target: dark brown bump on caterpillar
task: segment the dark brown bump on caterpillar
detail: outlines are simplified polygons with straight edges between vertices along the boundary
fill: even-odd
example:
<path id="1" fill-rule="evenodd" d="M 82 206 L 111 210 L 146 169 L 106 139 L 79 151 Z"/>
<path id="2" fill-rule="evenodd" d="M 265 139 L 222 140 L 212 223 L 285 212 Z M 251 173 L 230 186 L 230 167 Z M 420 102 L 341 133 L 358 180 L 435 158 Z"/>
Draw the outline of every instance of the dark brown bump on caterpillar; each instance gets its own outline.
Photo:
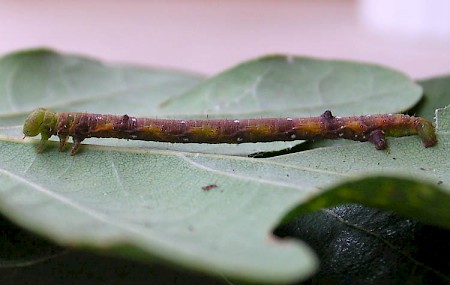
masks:
<path id="1" fill-rule="evenodd" d="M 326 110 L 322 115 L 321 113 L 321 117 L 329 121 L 335 118 L 332 114 L 333 113 L 329 110 Z"/>
<path id="2" fill-rule="evenodd" d="M 116 131 L 124 131 L 128 129 L 128 123 L 129 117 L 126 113 L 125 115 L 121 116 L 119 120 L 114 120 L 113 123 L 113 130 Z"/>
<path id="3" fill-rule="evenodd" d="M 120 128 L 121 126 L 121 129 L 126 129 L 128 128 L 128 124 L 130 117 L 126 114 L 122 116 L 121 124 Z"/>
<path id="4" fill-rule="evenodd" d="M 337 121 L 336 123 L 335 118 L 330 110 L 327 110 L 320 116 L 321 120 L 321 124 L 323 127 L 324 138 L 332 138 L 336 137 L 337 133 L 339 130 L 339 126 L 337 126 Z"/>

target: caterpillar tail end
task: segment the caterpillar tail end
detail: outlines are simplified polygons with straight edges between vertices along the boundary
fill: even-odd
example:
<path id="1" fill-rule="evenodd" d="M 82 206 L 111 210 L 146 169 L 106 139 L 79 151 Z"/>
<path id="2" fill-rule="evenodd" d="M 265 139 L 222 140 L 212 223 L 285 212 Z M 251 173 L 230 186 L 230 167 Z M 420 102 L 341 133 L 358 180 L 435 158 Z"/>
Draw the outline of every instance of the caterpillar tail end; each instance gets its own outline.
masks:
<path id="1" fill-rule="evenodd" d="M 431 147 L 437 144 L 437 139 L 435 138 L 433 139 L 428 139 L 426 140 L 422 139 L 423 143 L 423 146 L 426 148 Z"/>
<path id="2" fill-rule="evenodd" d="M 434 126 L 431 122 L 425 119 L 421 118 L 417 125 L 416 126 L 417 132 L 422 141 L 425 148 L 431 147 L 437 144 L 437 139 Z"/>

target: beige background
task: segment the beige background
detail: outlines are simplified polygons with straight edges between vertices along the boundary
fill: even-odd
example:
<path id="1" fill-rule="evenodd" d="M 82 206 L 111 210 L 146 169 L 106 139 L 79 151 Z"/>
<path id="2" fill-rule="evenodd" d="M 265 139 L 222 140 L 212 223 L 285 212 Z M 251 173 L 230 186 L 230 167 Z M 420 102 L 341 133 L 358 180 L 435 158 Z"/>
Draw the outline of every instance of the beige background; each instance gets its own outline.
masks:
<path id="1" fill-rule="evenodd" d="M 83 54 L 110 61 L 182 69 L 211 75 L 245 60 L 266 54 L 285 53 L 318 57 L 357 60 L 377 63 L 398 69 L 415 78 L 421 78 L 438 75 L 450 74 L 450 34 L 437 34 L 425 30 L 406 32 L 392 28 L 378 29 L 374 23 L 366 20 L 368 7 L 362 1 L 309 1 L 203 0 L 141 1 L 84 0 L 70 1 L 45 0 L 35 1 L 0 0 L 0 55 L 19 49 L 44 46 L 67 52 Z M 414 19 L 414 15 L 405 15 L 404 19 Z M 430 18 L 422 24 L 433 22 Z M 377 12 L 389 11 L 384 8 Z M 403 15 L 402 11 L 393 15 Z M 369 11 L 376 11 L 372 6 Z M 419 12 L 425 9 L 419 7 Z"/>

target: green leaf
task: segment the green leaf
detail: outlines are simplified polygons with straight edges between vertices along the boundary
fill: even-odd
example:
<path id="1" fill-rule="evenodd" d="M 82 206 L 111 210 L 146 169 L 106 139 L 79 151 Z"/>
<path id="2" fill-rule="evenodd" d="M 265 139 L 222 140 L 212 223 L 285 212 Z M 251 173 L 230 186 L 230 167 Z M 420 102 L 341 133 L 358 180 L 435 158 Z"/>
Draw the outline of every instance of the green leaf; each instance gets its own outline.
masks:
<path id="1" fill-rule="evenodd" d="M 422 95 L 421 87 L 413 83 L 407 76 L 387 68 L 375 65 L 344 61 L 335 61 L 279 55 L 264 57 L 241 64 L 206 81 L 181 96 L 168 99 L 163 105 L 164 112 L 191 116 L 211 114 L 221 117 L 269 117 L 288 116 L 292 117 L 317 116 L 328 110 L 339 116 L 398 112 L 409 109 L 417 103 Z"/>
<path id="2" fill-rule="evenodd" d="M 44 107 L 51 108 L 55 111 L 79 111 L 123 114 L 131 112 L 137 116 L 150 115 L 155 116 L 161 113 L 159 106 L 162 102 L 191 88 L 203 79 L 197 75 L 164 70 L 145 69 L 138 67 L 104 64 L 98 61 L 71 55 L 62 55 L 49 50 L 42 49 L 13 53 L 0 59 L 0 126 L 22 124 L 25 117 L 34 109 L 38 107 Z"/>
<path id="3" fill-rule="evenodd" d="M 435 113 L 436 115 L 436 128 L 442 133 L 446 133 L 446 134 L 450 133 L 450 125 L 449 121 L 450 115 L 450 105 L 443 108 L 437 109 Z"/>
<path id="4" fill-rule="evenodd" d="M 199 270 L 243 279 L 287 282 L 309 275 L 317 266 L 315 258 L 310 249 L 305 244 L 294 242 L 276 242 L 269 234 L 279 216 L 293 202 L 307 193 L 292 185 L 270 179 L 262 179 L 258 169 L 272 167 L 248 158 L 212 156 L 148 150 L 118 149 L 114 150 L 104 147 L 90 147 L 81 155 L 73 157 L 57 152 L 47 152 L 42 155 L 35 155 L 33 145 L 12 140 L 3 139 L 0 143 L 0 177 L 2 184 L 0 191 L 0 208 L 5 215 L 22 226 L 64 245 L 83 246 L 116 251 L 142 259 L 156 258 Z M 202 187 L 215 183 L 218 187 L 206 192 Z M 282 167 L 276 171 L 280 173 L 286 171 Z"/>
<path id="5" fill-rule="evenodd" d="M 450 99 L 449 95 L 450 87 L 450 76 L 444 76 L 442 77 L 432 78 L 425 80 L 417 81 L 423 87 L 424 91 L 424 96 L 417 106 L 414 107 L 411 113 L 424 117 L 430 120 L 434 118 L 436 109 L 444 107 L 450 104 Z"/>
<path id="6" fill-rule="evenodd" d="M 155 116 L 204 116 L 208 114 L 219 116 L 264 116 L 318 115 L 325 109 L 333 109 L 337 115 L 392 112 L 409 108 L 420 98 L 420 88 L 402 74 L 377 66 L 361 64 L 279 56 L 264 58 L 241 65 L 187 91 L 199 82 L 199 78 L 188 74 L 104 64 L 74 56 L 67 56 L 40 50 L 9 55 L 0 60 L 0 100 L 1 104 L 0 131 L 0 211 L 12 221 L 61 245 L 91 248 L 148 261 L 158 260 L 210 273 L 257 282 L 291 282 L 309 277 L 317 267 L 317 258 L 304 242 L 278 241 L 270 233 L 286 210 L 310 199 L 315 193 L 352 175 L 358 178 L 360 169 L 390 171 L 395 167 L 404 168 L 418 157 L 424 173 L 414 168 L 409 174 L 436 180 L 440 178 L 448 186 L 448 175 L 440 171 L 434 172 L 427 166 L 445 167 L 445 150 L 440 141 L 449 139 L 446 134 L 440 134 L 438 147 L 423 149 L 417 137 L 390 140 L 391 152 L 376 151 L 370 143 L 359 143 L 338 149 L 326 148 L 318 152 L 317 159 L 309 152 L 267 160 L 209 154 L 204 152 L 235 153 L 244 146 L 217 146 L 213 152 L 205 145 L 181 146 L 168 144 L 127 142 L 91 139 L 86 142 L 107 144 L 86 146 L 79 155 L 72 157 L 56 151 L 56 143 L 49 143 L 48 150 L 38 156 L 34 151 L 36 139 L 22 140 L 19 125 L 28 111 L 37 106 L 52 107 L 55 111 L 68 110 Z M 218 87 L 211 89 L 217 96 L 203 104 L 208 84 Z M 226 100 L 233 103 L 225 108 L 215 109 L 216 103 L 222 104 Z M 345 161 L 335 156 L 342 151 L 347 155 Z M 276 149 L 277 145 L 267 143 L 266 149 Z M 249 93 L 243 92 L 250 86 L 257 87 Z M 381 161 L 381 166 L 372 164 L 368 167 L 371 161 Z M 397 164 L 389 166 L 394 154 Z M 217 185 L 208 191 L 202 189 L 209 185 Z"/>
<path id="7" fill-rule="evenodd" d="M 450 192 L 431 183 L 426 183 L 403 178 L 384 176 L 371 176 L 340 184 L 329 189 L 323 194 L 314 198 L 289 212 L 284 221 L 286 222 L 304 213 L 340 204 L 349 203 L 357 203 L 372 207 L 395 211 L 404 215 L 404 216 L 417 219 L 427 223 L 450 228 L 450 210 L 448 206 L 450 203 Z"/>

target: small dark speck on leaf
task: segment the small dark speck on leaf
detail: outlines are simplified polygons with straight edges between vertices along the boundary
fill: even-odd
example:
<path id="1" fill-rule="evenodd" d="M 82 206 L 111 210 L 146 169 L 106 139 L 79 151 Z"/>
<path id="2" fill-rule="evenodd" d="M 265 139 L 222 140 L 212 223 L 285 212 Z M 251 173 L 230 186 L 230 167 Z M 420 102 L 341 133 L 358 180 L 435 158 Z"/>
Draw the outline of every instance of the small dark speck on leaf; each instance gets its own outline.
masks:
<path id="1" fill-rule="evenodd" d="M 439 180 L 437 184 L 439 185 L 443 184 L 443 181 L 440 180 L 440 182 Z"/>
<path id="2" fill-rule="evenodd" d="M 205 186 L 204 187 L 203 185 L 202 190 L 207 191 L 211 190 L 211 189 L 219 187 L 215 184 L 210 184 Z"/>
<path id="3" fill-rule="evenodd" d="M 425 171 L 426 169 L 422 167 L 420 167 L 420 170 Z"/>
<path id="4" fill-rule="evenodd" d="M 396 158 L 394 157 L 391 159 L 396 160 Z"/>

